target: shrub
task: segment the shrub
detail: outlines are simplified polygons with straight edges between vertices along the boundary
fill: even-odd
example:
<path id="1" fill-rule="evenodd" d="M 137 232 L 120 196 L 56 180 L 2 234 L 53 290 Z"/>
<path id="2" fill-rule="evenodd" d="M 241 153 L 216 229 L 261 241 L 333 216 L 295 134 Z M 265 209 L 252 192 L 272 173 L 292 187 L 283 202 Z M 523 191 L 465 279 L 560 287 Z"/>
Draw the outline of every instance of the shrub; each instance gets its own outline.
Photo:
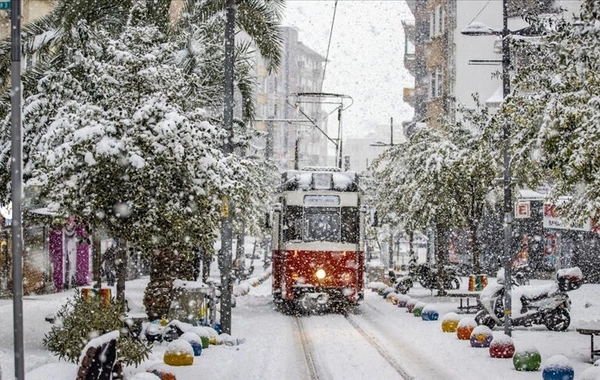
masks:
<path id="1" fill-rule="evenodd" d="M 78 289 L 73 297 L 68 299 L 58 312 L 57 317 L 58 324 L 52 327 L 49 333 L 44 336 L 43 343 L 48 350 L 60 358 L 76 363 L 80 357 L 81 351 L 87 343 L 91 339 L 111 331 L 117 330 L 121 332 L 118 342 L 118 359 L 125 365 L 138 365 L 149 356 L 151 346 L 138 340 L 129 330 L 124 323 L 124 311 L 122 306 L 115 304 L 114 299 L 105 305 L 99 297 L 94 297 L 90 300 L 86 300 Z"/>

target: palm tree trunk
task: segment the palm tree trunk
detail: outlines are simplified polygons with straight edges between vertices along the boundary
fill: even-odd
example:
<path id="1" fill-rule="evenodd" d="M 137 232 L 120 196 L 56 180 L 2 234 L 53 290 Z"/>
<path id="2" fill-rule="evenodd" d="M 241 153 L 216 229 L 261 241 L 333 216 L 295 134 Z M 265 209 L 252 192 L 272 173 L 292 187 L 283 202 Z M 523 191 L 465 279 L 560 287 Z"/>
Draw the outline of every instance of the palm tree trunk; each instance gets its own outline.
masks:
<path id="1" fill-rule="evenodd" d="M 143 302 L 150 321 L 162 318 L 163 317 L 167 318 L 172 299 L 173 283 L 175 279 L 194 281 L 193 259 L 193 255 L 187 255 L 183 252 L 177 252 L 170 249 L 155 250 L 151 259 L 150 280 L 145 290 Z"/>

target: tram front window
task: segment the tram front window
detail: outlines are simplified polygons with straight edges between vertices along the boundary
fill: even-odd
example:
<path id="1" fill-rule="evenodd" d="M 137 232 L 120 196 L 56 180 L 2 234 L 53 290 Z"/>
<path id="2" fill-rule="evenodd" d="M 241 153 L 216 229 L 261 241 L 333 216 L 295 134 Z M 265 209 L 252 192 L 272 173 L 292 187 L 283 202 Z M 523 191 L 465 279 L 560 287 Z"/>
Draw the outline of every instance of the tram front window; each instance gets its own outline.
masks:
<path id="1" fill-rule="evenodd" d="M 338 208 L 308 207 L 310 208 L 306 208 L 305 217 L 305 241 L 328 241 L 339 242 L 341 232 L 340 213 Z"/>

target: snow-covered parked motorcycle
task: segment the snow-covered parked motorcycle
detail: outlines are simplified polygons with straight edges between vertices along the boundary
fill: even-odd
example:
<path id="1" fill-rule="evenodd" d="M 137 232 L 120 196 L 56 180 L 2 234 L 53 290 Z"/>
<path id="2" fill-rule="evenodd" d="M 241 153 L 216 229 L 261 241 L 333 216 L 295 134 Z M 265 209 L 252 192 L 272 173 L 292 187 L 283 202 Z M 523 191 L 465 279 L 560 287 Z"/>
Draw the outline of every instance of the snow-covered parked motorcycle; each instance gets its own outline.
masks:
<path id="1" fill-rule="evenodd" d="M 544 325 L 548 329 L 554 331 L 564 331 L 570 326 L 570 300 L 567 292 L 579 288 L 583 281 L 582 271 L 577 267 L 558 270 L 556 277 L 556 282 L 547 285 L 537 286 L 529 285 L 519 287 L 520 308 L 513 300 L 513 311 L 511 319 L 511 325 L 518 326 Z M 485 325 L 491 328 L 504 324 L 504 297 L 505 291 L 503 271 L 498 272 L 498 282 L 488 284 L 481 293 L 478 301 L 482 310 L 476 314 L 475 319 L 478 325 Z M 513 286 L 516 284 L 513 278 Z"/>
<path id="2" fill-rule="evenodd" d="M 429 289 L 435 289 L 438 285 L 438 268 L 433 264 L 423 263 L 418 265 L 415 271 L 416 278 L 423 287 Z M 454 290 L 460 288 L 460 280 L 454 268 L 449 266 L 443 266 L 444 276 L 443 288 L 447 290 Z"/>

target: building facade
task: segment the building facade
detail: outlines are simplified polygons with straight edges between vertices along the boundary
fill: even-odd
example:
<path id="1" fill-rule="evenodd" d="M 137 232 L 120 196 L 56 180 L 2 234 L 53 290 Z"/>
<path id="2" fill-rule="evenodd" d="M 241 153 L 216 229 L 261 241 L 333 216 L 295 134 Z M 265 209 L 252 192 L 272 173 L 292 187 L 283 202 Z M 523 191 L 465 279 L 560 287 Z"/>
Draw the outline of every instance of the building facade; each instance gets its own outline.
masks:
<path id="1" fill-rule="evenodd" d="M 281 65 L 278 71 L 269 73 L 263 60 L 258 56 L 256 71 L 257 82 L 256 103 L 257 114 L 255 126 L 256 130 L 264 132 L 266 143 L 265 155 L 275 161 L 281 170 L 285 170 L 310 166 L 332 165 L 333 159 L 329 163 L 323 153 L 327 151 L 327 119 L 318 96 L 308 95 L 320 93 L 323 81 L 323 70 L 325 59 L 300 41 L 297 29 L 290 27 L 282 27 L 284 40 Z"/>
<path id="2" fill-rule="evenodd" d="M 414 47 L 414 55 L 405 55 L 405 64 L 415 79 L 415 88 L 405 90 L 405 101 L 412 102 L 415 112 L 413 120 L 405 124 L 405 135 L 410 136 L 411 130 L 419 123 L 436 129 L 442 117 L 452 122 L 460 117 L 458 110 L 460 106 L 475 107 L 475 96 L 481 103 L 495 109 L 503 100 L 502 77 L 502 42 L 500 36 L 467 36 L 460 32 L 472 23 L 477 22 L 499 30 L 503 28 L 503 0 L 408 0 L 408 4 L 414 16 L 414 24 L 405 23 L 406 38 Z M 590 256 L 589 249 L 575 249 L 581 245 L 575 244 L 573 235 L 596 247 L 598 239 L 585 232 L 563 231 L 557 232 L 544 227 L 541 222 L 541 206 L 536 203 L 535 216 L 528 220 L 518 221 L 514 223 L 515 241 L 515 250 L 522 249 L 528 250 L 537 263 L 546 263 L 547 252 L 562 252 L 563 262 L 556 265 L 577 264 L 582 257 Z M 529 9 L 541 14 L 551 14 L 563 10 L 566 18 L 579 11 L 582 1 L 556 0 L 507 0 L 508 29 L 513 31 L 528 26 L 520 16 L 523 11 Z M 502 226 L 499 209 L 490 213 L 488 223 L 482 245 L 483 254 L 488 256 L 488 269 L 496 265 L 497 246 L 502 244 Z M 562 247 L 557 246 L 560 239 L 547 237 L 562 236 Z M 518 247 L 523 241 L 527 241 L 527 247 Z M 457 232 L 457 239 L 461 240 L 461 233 Z M 458 241 L 454 246 L 461 247 Z M 517 57 L 511 57 L 514 63 Z M 485 258 L 482 263 L 486 266 Z"/>

